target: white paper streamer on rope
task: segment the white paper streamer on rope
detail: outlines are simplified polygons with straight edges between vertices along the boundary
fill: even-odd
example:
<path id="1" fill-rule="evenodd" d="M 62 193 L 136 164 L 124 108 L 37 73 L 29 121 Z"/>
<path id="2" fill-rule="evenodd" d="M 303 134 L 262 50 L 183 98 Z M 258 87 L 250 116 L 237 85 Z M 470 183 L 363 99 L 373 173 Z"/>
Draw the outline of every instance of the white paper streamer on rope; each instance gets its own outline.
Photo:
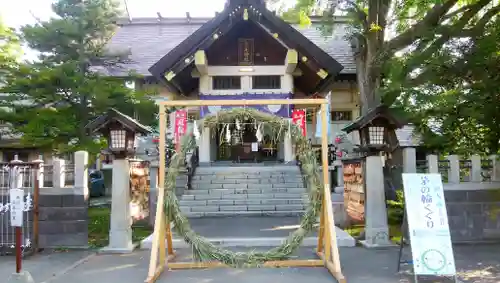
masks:
<path id="1" fill-rule="evenodd" d="M 262 142 L 263 135 L 261 129 L 261 125 L 263 124 L 259 124 L 256 132 L 256 137 L 258 142 Z"/>
<path id="2" fill-rule="evenodd" d="M 197 141 L 198 140 L 199 140 L 201 135 L 200 134 L 196 121 L 194 121 L 193 124 L 193 134 Z"/>
<path id="3" fill-rule="evenodd" d="M 241 130 L 241 125 L 239 119 L 236 119 L 235 124 L 236 122 L 236 128 L 237 130 Z"/>
<path id="4" fill-rule="evenodd" d="M 226 125 L 226 133 L 225 138 L 227 143 L 230 143 L 231 139 L 231 133 L 229 127 L 229 125 Z"/>

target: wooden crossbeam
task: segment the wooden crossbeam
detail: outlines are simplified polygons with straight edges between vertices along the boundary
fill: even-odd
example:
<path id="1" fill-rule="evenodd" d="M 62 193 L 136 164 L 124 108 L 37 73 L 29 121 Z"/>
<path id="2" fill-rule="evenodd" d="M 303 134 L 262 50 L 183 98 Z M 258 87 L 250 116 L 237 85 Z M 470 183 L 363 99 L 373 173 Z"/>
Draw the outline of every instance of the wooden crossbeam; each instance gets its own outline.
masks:
<path id="1" fill-rule="evenodd" d="M 175 255 L 172 244 L 172 234 L 170 230 L 170 222 L 165 216 L 164 198 L 165 194 L 164 188 L 165 174 L 165 153 L 166 119 L 165 107 L 178 106 L 209 106 L 213 105 L 228 106 L 257 105 L 265 104 L 272 105 L 321 105 L 322 155 L 322 171 L 324 196 L 321 210 L 317 252 L 320 260 L 295 260 L 271 261 L 264 263 L 262 267 L 304 267 L 325 266 L 339 283 L 346 282 L 341 270 L 340 261 L 337 243 L 333 209 L 331 205 L 331 194 L 329 182 L 328 163 L 328 143 L 327 128 L 328 124 L 326 111 L 328 102 L 324 99 L 286 99 L 282 100 L 215 100 L 165 101 L 160 102 L 160 116 L 159 169 L 159 190 L 156 210 L 156 214 L 150 262 L 146 283 L 154 283 L 165 269 L 219 268 L 227 266 L 219 262 L 173 262 Z"/>

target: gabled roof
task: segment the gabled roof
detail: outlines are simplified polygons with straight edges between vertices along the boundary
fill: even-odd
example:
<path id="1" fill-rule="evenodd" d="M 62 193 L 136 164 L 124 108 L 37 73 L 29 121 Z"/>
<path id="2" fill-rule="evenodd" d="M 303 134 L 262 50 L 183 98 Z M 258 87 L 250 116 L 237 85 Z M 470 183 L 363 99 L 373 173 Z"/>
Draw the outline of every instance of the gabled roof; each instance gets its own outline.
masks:
<path id="1" fill-rule="evenodd" d="M 140 123 L 136 120 L 129 116 L 111 107 L 108 112 L 98 117 L 89 123 L 86 127 L 92 134 L 99 131 L 106 126 L 109 122 L 114 121 L 118 122 L 127 128 L 131 130 L 145 135 L 153 132 L 151 128 Z"/>
<path id="2" fill-rule="evenodd" d="M 273 13 L 268 10 L 261 0 L 236 0 L 229 3 L 222 12 L 215 17 L 204 24 L 197 30 L 189 36 L 153 65 L 149 70 L 157 79 L 169 84 L 169 79 L 165 79 L 166 73 L 175 74 L 191 64 L 194 53 L 198 50 L 207 50 L 217 39 L 220 35 L 224 36 L 236 23 L 245 21 L 252 22 L 256 24 L 269 29 L 275 34 L 279 35 L 279 40 L 283 42 L 288 46 L 298 51 L 301 56 L 304 56 L 315 62 L 318 67 L 314 71 L 322 71 L 326 70 L 327 76 L 323 78 L 320 89 L 332 81 L 335 77 L 343 68 L 343 66 L 323 50 L 287 23 Z"/>
<path id="3" fill-rule="evenodd" d="M 405 123 L 394 115 L 388 106 L 382 104 L 369 110 L 366 114 L 361 116 L 348 125 L 341 130 L 349 133 L 357 129 L 362 128 L 370 123 L 378 117 L 385 117 L 394 128 L 399 129 L 403 127 Z"/>
<path id="4" fill-rule="evenodd" d="M 119 21 L 119 27 L 107 46 L 111 51 L 123 51 L 130 52 L 130 63 L 119 68 L 108 69 L 104 71 L 109 75 L 114 76 L 128 76 L 129 71 L 133 71 L 142 76 L 152 76 L 148 69 L 165 55 L 170 52 L 179 44 L 201 27 L 213 18 L 191 18 L 189 21 L 185 18 L 164 18 L 160 19 L 152 18 L 143 18 L 123 19 Z M 319 29 L 322 24 L 320 18 L 312 18 L 312 24 L 309 26 L 303 26 L 292 24 L 291 26 L 301 33 L 337 61 L 345 68 L 339 73 L 344 74 L 356 74 L 356 67 L 350 44 L 345 38 L 348 33 L 349 25 L 344 18 L 337 18 L 333 28 L 332 34 L 325 36 Z"/>

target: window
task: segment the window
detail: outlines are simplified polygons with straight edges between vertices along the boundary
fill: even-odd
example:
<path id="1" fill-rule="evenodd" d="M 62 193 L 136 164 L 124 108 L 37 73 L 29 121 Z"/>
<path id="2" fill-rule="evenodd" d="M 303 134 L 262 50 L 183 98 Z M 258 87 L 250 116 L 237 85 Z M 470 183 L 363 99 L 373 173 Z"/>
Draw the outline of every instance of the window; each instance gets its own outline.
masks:
<path id="1" fill-rule="evenodd" d="M 252 88 L 255 89 L 281 89 L 281 76 L 253 76 L 252 79 Z"/>
<path id="2" fill-rule="evenodd" d="M 352 119 L 352 111 L 332 111 L 331 116 L 332 121 L 351 121 Z"/>
<path id="3" fill-rule="evenodd" d="M 241 77 L 239 76 L 214 76 L 212 79 L 212 89 L 215 90 L 226 90 L 241 89 Z"/>

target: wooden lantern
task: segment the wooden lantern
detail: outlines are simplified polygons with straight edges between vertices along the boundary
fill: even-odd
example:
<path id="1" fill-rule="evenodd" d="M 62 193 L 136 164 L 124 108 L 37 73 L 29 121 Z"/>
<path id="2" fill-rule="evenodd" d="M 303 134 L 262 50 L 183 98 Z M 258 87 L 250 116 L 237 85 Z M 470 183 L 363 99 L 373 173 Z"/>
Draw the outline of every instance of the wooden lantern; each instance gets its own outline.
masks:
<path id="1" fill-rule="evenodd" d="M 123 158 L 134 155 L 137 144 L 137 136 L 149 134 L 153 131 L 148 127 L 143 125 L 134 119 L 114 109 L 110 109 L 107 113 L 102 115 L 87 125 L 87 128 L 91 134 L 95 133 L 99 133 L 106 137 L 108 141 L 108 150 L 117 158 Z"/>
<path id="2" fill-rule="evenodd" d="M 382 105 L 370 110 L 367 114 L 360 117 L 352 123 L 342 129 L 344 131 L 348 134 L 355 131 L 359 132 L 359 141 L 360 149 L 367 152 L 372 152 L 374 153 L 389 150 L 398 145 L 397 138 L 395 134 L 395 130 L 404 126 L 404 124 L 391 113 L 389 108 L 385 105 Z"/>

